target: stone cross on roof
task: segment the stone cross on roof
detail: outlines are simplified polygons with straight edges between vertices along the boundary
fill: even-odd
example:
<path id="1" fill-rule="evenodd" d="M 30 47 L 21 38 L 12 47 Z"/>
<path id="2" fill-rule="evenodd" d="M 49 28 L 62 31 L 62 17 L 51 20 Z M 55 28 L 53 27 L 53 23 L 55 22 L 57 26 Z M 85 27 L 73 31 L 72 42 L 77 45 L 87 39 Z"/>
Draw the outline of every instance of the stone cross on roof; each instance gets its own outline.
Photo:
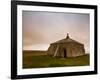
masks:
<path id="1" fill-rule="evenodd" d="M 69 37 L 69 34 L 67 33 L 66 39 L 70 38 Z"/>

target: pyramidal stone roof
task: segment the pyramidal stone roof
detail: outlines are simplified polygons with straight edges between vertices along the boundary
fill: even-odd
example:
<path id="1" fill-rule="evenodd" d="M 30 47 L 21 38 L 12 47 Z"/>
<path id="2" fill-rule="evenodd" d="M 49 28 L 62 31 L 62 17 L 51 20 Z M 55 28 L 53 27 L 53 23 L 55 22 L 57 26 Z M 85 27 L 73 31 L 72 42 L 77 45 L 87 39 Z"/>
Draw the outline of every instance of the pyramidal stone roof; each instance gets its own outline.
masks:
<path id="1" fill-rule="evenodd" d="M 68 43 L 72 42 L 73 44 L 73 42 L 79 44 L 83 45 L 83 44 L 70 38 L 68 33 L 67 32 L 67 37 L 61 40 L 57 41 L 53 43 L 50 44 L 55 44 L 64 43 Z"/>

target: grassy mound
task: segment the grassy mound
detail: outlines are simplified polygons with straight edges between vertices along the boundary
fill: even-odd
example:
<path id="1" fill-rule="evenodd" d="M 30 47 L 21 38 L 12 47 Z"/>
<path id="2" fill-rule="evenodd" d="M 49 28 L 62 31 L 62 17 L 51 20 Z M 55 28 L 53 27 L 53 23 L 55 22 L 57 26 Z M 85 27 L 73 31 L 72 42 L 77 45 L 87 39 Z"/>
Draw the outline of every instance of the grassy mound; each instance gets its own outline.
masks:
<path id="1" fill-rule="evenodd" d="M 36 56 L 32 55 L 28 56 L 24 54 L 23 55 L 23 68 L 37 68 L 52 67 L 62 67 L 67 66 L 65 67 L 70 66 L 84 66 L 89 65 L 89 54 L 87 54 L 82 56 L 71 58 L 60 58 L 52 57 L 45 55 L 40 55 Z"/>

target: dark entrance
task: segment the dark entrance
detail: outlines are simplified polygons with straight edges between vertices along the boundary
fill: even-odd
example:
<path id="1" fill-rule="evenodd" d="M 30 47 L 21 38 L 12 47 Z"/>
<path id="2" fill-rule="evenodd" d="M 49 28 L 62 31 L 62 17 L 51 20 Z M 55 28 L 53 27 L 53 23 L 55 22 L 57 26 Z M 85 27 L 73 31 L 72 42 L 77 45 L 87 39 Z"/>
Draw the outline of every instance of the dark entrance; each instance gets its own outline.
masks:
<path id="1" fill-rule="evenodd" d="M 64 58 L 68 57 L 66 56 L 67 54 L 67 52 L 65 48 L 64 51 Z"/>

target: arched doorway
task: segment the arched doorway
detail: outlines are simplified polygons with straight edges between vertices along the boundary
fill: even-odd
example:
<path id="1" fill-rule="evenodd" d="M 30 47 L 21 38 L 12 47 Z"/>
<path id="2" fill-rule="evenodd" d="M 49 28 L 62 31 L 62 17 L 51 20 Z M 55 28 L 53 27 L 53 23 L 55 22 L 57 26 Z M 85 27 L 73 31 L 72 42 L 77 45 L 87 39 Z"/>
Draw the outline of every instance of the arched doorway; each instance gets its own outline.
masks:
<path id="1" fill-rule="evenodd" d="M 64 54 L 63 56 L 64 56 L 65 59 L 67 56 L 67 50 L 65 49 L 63 50 Z"/>

